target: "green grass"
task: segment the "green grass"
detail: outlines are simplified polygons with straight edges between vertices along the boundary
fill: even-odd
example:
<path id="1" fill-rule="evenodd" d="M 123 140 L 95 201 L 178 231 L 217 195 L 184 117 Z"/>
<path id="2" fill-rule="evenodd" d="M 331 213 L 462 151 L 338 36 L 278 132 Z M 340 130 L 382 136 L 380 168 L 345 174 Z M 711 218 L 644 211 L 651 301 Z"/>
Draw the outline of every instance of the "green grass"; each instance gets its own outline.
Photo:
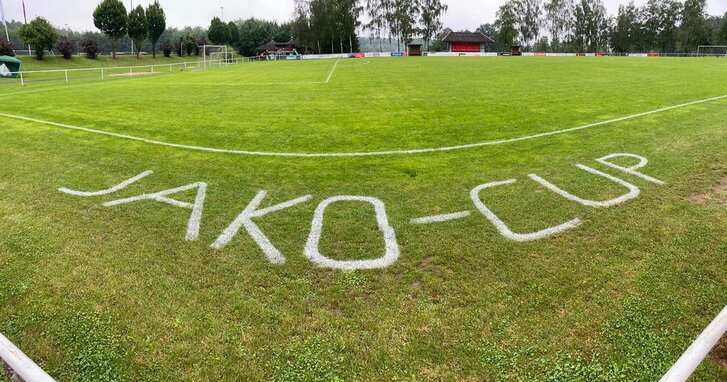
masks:
<path id="1" fill-rule="evenodd" d="M 727 176 L 727 100 L 723 99 L 626 121 L 550 137 L 459 151 L 405 156 L 349 158 L 289 158 L 242 156 L 163 147 L 6 118 L 0 119 L 0 308 L 0 330 L 60 381 L 134 380 L 454 380 L 649 381 L 658 379 L 727 302 L 727 212 L 723 186 Z M 341 60 L 329 83 L 325 83 L 334 61 L 262 63 L 130 80 L 73 82 L 69 85 L 33 84 L 4 99 L 0 112 L 180 144 L 244 150 L 314 153 L 357 152 L 449 146 L 549 132 L 727 94 L 727 61 L 706 59 L 561 58 L 424 58 Z M 387 269 L 346 272 L 317 268 L 303 254 L 315 206 L 334 195 L 366 195 L 382 199 L 402 250 L 398 261 Z M 327 209 L 320 251 L 334 259 L 362 259 L 382 256 L 383 242 L 370 206 L 343 202 Z M 311 193 L 314 200 L 255 220 L 288 261 L 272 266 L 244 230 L 220 252 L 208 247 L 260 190 L 268 190 L 265 207 Z M 200 181 L 209 184 L 199 241 L 183 241 L 189 211 L 152 201 L 108 208 L 102 202 Z M 483 192 L 481 198 L 517 232 L 535 231 L 579 216 L 584 225 L 560 235 L 529 243 L 508 242 L 473 206 L 468 193 L 479 184 L 513 178 L 519 182 Z M 639 185 L 640 197 L 609 209 L 588 209 L 540 188 L 526 176 L 533 172 L 584 198 L 607 199 L 623 194 L 623 188 L 575 168 L 580 162 Z M 643 171 L 668 183 L 661 187 L 601 166 L 593 160 L 616 151 L 643 155 L 651 161 Z M 151 168 L 155 174 L 107 198 L 77 198 L 57 192 L 59 186 L 96 191 Z M 468 219 L 423 226 L 409 225 L 410 218 L 464 210 L 474 211 Z M 727 377 L 714 358 L 699 367 L 696 380 L 719 381 Z M 193 194 L 174 196 L 192 201 Z"/>

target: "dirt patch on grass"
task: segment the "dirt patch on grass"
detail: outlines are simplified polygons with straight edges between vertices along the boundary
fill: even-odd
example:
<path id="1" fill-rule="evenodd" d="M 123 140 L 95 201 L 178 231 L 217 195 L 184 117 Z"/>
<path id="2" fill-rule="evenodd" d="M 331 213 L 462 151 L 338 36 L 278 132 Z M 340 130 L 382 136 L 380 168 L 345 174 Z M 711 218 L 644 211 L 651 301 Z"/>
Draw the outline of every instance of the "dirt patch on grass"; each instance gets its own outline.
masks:
<path id="1" fill-rule="evenodd" d="M 721 338 L 716 347 L 711 351 L 710 358 L 719 364 L 722 368 L 727 368 L 727 334 Z"/>
<path id="2" fill-rule="evenodd" d="M 722 177 L 719 183 L 706 192 L 702 193 L 696 193 L 689 196 L 689 201 L 695 204 L 703 205 L 707 204 L 711 202 L 715 202 L 723 206 L 727 206 L 727 177 Z"/>

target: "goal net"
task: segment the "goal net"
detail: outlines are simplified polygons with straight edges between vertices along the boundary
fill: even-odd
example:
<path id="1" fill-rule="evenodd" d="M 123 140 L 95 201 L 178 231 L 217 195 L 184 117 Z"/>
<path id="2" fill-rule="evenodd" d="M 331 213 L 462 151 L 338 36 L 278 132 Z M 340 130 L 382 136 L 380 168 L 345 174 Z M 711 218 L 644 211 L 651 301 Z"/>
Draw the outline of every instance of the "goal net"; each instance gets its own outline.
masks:
<path id="1" fill-rule="evenodd" d="M 727 45 L 703 45 L 698 47 L 698 51 L 697 52 L 699 56 L 727 57 Z"/>
<path id="2" fill-rule="evenodd" d="M 212 65 L 217 65 L 230 64 L 234 63 L 234 51 L 225 45 L 203 45 L 199 47 L 202 54 L 205 67 Z"/>

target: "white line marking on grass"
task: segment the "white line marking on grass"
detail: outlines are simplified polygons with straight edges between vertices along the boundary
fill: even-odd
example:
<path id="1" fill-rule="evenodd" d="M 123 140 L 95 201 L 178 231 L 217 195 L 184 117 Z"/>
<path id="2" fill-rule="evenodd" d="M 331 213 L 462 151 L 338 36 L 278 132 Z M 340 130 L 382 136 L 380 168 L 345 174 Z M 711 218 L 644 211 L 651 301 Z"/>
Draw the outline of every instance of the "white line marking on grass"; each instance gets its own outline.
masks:
<path id="1" fill-rule="evenodd" d="M 107 195 L 119 191 L 140 180 L 148 176 L 153 174 L 153 171 L 149 170 L 142 173 L 124 181 L 110 188 L 103 190 L 92 192 L 87 192 L 75 190 L 63 187 L 58 189 L 60 192 L 71 195 L 82 197 L 90 197 Z"/>
<path id="2" fill-rule="evenodd" d="M 365 157 L 422 154 L 427 153 L 446 152 L 513 143 L 568 133 L 600 126 L 607 125 L 665 112 L 690 106 L 726 99 L 727 95 L 723 95 L 662 108 L 609 120 L 576 127 L 513 138 L 487 141 L 476 143 L 435 148 L 422 148 L 418 149 L 362 152 L 305 153 L 301 152 L 272 152 L 214 148 L 201 146 L 171 143 L 128 135 L 89 128 L 31 118 L 23 116 L 4 113 L 0 113 L 1 117 L 30 122 L 67 129 L 114 137 L 162 146 L 205 152 L 252 156 L 285 157 L 312 158 L 341 157 Z"/>
<path id="3" fill-rule="evenodd" d="M 340 59 L 338 60 L 336 60 L 325 81 L 326 84 L 330 82 L 335 71 L 339 63 Z"/>
<path id="4" fill-rule="evenodd" d="M 247 232 L 263 251 L 268 260 L 274 264 L 284 264 L 286 259 L 261 230 L 253 221 L 252 218 L 259 218 L 278 211 L 289 208 L 299 204 L 304 203 L 312 199 L 312 195 L 307 195 L 272 206 L 262 209 L 258 209 L 267 194 L 267 191 L 260 191 L 248 205 L 226 229 L 222 233 L 210 247 L 219 250 L 224 248 L 230 242 L 244 225 Z"/>
<path id="5" fill-rule="evenodd" d="M 629 190 L 627 193 L 615 198 L 603 201 L 597 201 L 581 198 L 565 191 L 557 186 L 542 178 L 535 174 L 528 174 L 530 178 L 544 187 L 565 198 L 585 206 L 597 208 L 607 208 L 627 201 L 638 197 L 640 193 L 640 189 L 636 186 L 623 180 L 581 164 L 576 164 L 576 167 L 589 173 L 603 177 L 623 186 Z"/>
<path id="6" fill-rule="evenodd" d="M 639 169 L 645 167 L 648 163 L 648 159 L 638 155 L 626 153 L 613 153 L 615 154 L 610 154 L 601 158 L 596 159 L 596 161 L 604 165 L 618 170 L 623 172 L 640 178 L 658 185 L 664 185 L 665 182 L 650 176 L 637 171 Z M 629 167 L 625 167 L 609 162 L 608 160 L 619 157 L 628 157 L 638 159 L 640 163 Z"/>
<path id="7" fill-rule="evenodd" d="M 513 241 L 522 242 L 532 241 L 542 239 L 552 235 L 558 234 L 577 227 L 581 224 L 581 220 L 578 218 L 573 219 L 565 223 L 532 233 L 515 233 L 493 212 L 481 201 L 479 194 L 484 190 L 489 188 L 513 184 L 517 180 L 512 179 L 508 180 L 487 183 L 476 187 L 471 191 L 470 195 L 473 202 L 477 208 L 496 228 L 501 235 Z"/>
<path id="8" fill-rule="evenodd" d="M 465 218 L 471 215 L 471 211 L 463 211 L 459 212 L 439 215 L 430 216 L 413 219 L 409 223 L 419 225 L 436 223 L 445 222 L 453 220 Z"/>
<path id="9" fill-rule="evenodd" d="M 183 186 L 150 194 L 145 194 L 104 203 L 103 206 L 107 207 L 111 207 L 147 200 L 152 200 L 168 204 L 173 206 L 192 210 L 187 226 L 187 232 L 185 238 L 188 242 L 197 240 L 199 234 L 207 188 L 207 184 L 203 182 L 199 182 Z M 174 194 L 188 191 L 197 188 L 197 192 L 194 204 L 181 201 L 166 197 Z"/>
<path id="10" fill-rule="evenodd" d="M 727 305 L 722 310 L 695 340 L 678 360 L 661 379 L 660 382 L 683 382 L 687 381 L 696 368 L 699 366 L 709 353 L 716 345 L 722 336 L 727 334 Z"/>
<path id="11" fill-rule="evenodd" d="M 335 196 L 326 199 L 321 202 L 316 209 L 312 222 L 311 229 L 304 252 L 306 257 L 315 264 L 321 267 L 344 270 L 369 269 L 385 268 L 394 263 L 398 258 L 400 252 L 394 228 L 389 223 L 384 203 L 379 199 L 373 197 L 359 196 Z M 385 245 L 385 252 L 383 256 L 379 258 L 366 260 L 337 260 L 329 258 L 322 254 L 319 249 L 319 245 L 323 229 L 324 213 L 327 207 L 336 202 L 351 201 L 369 203 L 374 207 L 378 228 L 383 234 Z"/>

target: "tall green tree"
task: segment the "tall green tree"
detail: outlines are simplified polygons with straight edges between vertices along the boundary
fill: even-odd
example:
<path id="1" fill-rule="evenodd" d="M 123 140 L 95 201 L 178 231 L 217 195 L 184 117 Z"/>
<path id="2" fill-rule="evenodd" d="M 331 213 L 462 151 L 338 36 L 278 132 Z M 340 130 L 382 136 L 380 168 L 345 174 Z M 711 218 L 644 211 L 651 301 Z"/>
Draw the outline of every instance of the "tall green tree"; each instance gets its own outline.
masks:
<path id="1" fill-rule="evenodd" d="M 632 2 L 627 5 L 620 5 L 618 9 L 618 13 L 616 18 L 616 22 L 612 34 L 612 40 L 611 44 L 614 51 L 620 53 L 624 53 L 631 52 L 634 46 L 636 36 L 639 32 L 640 25 L 639 18 L 639 11 L 632 1 Z"/>
<path id="2" fill-rule="evenodd" d="M 144 8 L 140 5 L 139 5 L 129 13 L 128 20 L 128 35 L 134 42 L 137 49 L 137 58 L 140 58 L 143 43 L 146 39 L 148 35 L 148 24 Z"/>
<path id="3" fill-rule="evenodd" d="M 691 52 L 695 52 L 699 45 L 705 45 L 709 43 L 710 37 L 706 22 L 706 0 L 685 0 L 682 14 L 681 41 L 681 46 L 684 51 Z"/>
<path id="4" fill-rule="evenodd" d="M 414 37 L 418 32 L 417 24 L 418 14 L 420 9 L 417 4 L 417 0 L 395 0 L 394 5 L 394 18 L 397 25 L 398 32 L 398 40 L 402 43 L 405 49 L 412 41 Z"/>
<path id="5" fill-rule="evenodd" d="M 576 5 L 574 11 L 573 39 L 577 50 L 580 52 L 584 52 L 588 51 L 593 52 L 604 50 L 608 48 L 609 32 L 609 20 L 607 16 L 605 7 L 602 0 L 580 0 Z"/>
<path id="6" fill-rule="evenodd" d="M 551 36 L 551 40 L 550 44 L 551 48 L 557 51 L 566 51 L 567 44 L 572 39 L 571 34 L 573 22 L 574 3 L 573 0 L 547 0 L 544 5 L 544 23 L 546 28 Z"/>
<path id="7" fill-rule="evenodd" d="M 235 46 L 237 45 L 240 39 L 240 33 L 237 25 L 233 22 L 232 21 L 227 24 L 228 34 L 228 44 Z"/>
<path id="8" fill-rule="evenodd" d="M 214 44 L 222 45 L 228 43 L 229 33 L 227 25 L 218 18 L 219 17 L 214 17 L 211 22 L 210 26 L 208 30 L 208 39 Z"/>
<path id="9" fill-rule="evenodd" d="M 540 25 L 542 12 L 541 5 L 541 0 L 513 0 L 513 6 L 516 17 L 521 40 L 525 46 L 531 48 L 540 35 Z"/>
<path id="10" fill-rule="evenodd" d="M 112 51 L 112 56 L 115 60 L 118 40 L 125 36 L 127 32 L 127 25 L 128 19 L 126 9 L 120 0 L 103 0 L 97 7 L 93 13 L 94 25 L 111 39 Z"/>
<path id="11" fill-rule="evenodd" d="M 256 48 L 268 42 L 274 38 L 280 28 L 278 24 L 274 22 L 252 18 L 241 22 L 239 26 L 240 38 L 237 48 L 240 54 L 248 57 L 253 56 L 257 53 Z"/>
<path id="12" fill-rule="evenodd" d="M 517 21 L 513 3 L 510 0 L 500 7 L 497 13 L 495 24 L 495 28 L 497 29 L 497 36 L 496 40 L 503 50 L 509 50 L 511 46 L 516 45 L 518 36 Z"/>
<path id="13" fill-rule="evenodd" d="M 419 4 L 419 9 L 421 29 L 421 35 L 426 47 L 426 50 L 429 51 L 431 41 L 443 28 L 442 18 L 448 9 L 448 6 L 440 0 L 421 0 Z"/>
<path id="14" fill-rule="evenodd" d="M 38 17 L 29 23 L 20 27 L 18 34 L 25 44 L 30 46 L 34 50 L 36 58 L 41 61 L 44 58 L 45 50 L 52 50 L 58 40 L 58 34 L 50 23 L 45 19 L 41 17 Z"/>
<path id="15" fill-rule="evenodd" d="M 724 16 L 722 18 L 722 22 L 721 27 L 718 33 L 718 44 L 723 45 L 727 45 L 727 11 Z"/>
<path id="16" fill-rule="evenodd" d="M 148 26 L 148 34 L 152 47 L 153 57 L 156 58 L 156 47 L 160 38 L 166 29 L 166 18 L 165 13 L 158 1 L 155 1 L 147 7 L 146 14 Z"/>

